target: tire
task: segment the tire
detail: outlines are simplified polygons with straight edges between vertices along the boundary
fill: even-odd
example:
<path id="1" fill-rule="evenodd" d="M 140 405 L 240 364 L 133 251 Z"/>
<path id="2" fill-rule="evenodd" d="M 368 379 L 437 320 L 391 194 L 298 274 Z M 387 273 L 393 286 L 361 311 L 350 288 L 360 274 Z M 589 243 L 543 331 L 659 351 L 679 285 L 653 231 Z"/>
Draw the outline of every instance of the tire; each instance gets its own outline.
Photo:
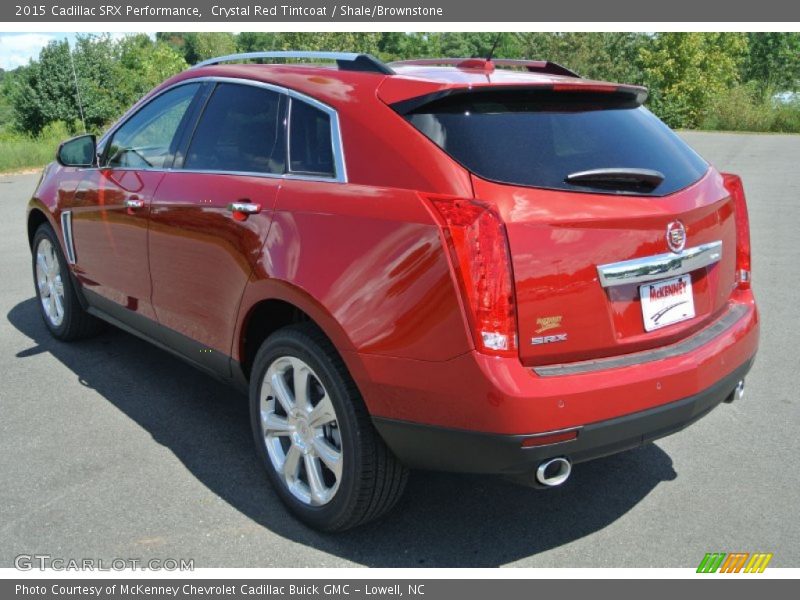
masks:
<path id="1" fill-rule="evenodd" d="M 61 249 L 60 243 L 52 227 L 45 223 L 39 226 L 34 236 L 32 247 L 32 269 L 37 301 L 41 315 L 47 328 L 54 337 L 63 341 L 72 341 L 93 336 L 102 329 L 102 322 L 86 312 L 80 304 L 68 266 Z"/>
<path id="2" fill-rule="evenodd" d="M 342 531 L 379 518 L 395 505 L 405 488 L 408 471 L 393 455 L 374 428 L 361 395 L 332 343 L 310 322 L 282 328 L 269 336 L 256 355 L 251 375 L 250 390 L 251 421 L 258 455 L 275 489 L 289 510 L 302 521 L 313 528 L 324 531 Z M 295 395 L 304 380 L 307 394 L 300 393 L 301 402 L 296 402 Z"/>

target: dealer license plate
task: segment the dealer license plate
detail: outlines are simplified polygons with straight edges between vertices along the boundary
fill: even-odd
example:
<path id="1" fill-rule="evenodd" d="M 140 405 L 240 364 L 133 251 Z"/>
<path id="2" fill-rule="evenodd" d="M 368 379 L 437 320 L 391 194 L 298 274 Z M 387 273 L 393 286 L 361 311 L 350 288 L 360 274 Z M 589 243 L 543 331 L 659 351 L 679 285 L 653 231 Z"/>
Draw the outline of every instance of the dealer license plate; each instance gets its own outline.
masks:
<path id="1" fill-rule="evenodd" d="M 646 284 L 640 286 L 640 297 L 645 330 L 649 332 L 682 321 L 693 318 L 695 313 L 691 280 L 690 275 L 683 275 L 675 278 Z"/>

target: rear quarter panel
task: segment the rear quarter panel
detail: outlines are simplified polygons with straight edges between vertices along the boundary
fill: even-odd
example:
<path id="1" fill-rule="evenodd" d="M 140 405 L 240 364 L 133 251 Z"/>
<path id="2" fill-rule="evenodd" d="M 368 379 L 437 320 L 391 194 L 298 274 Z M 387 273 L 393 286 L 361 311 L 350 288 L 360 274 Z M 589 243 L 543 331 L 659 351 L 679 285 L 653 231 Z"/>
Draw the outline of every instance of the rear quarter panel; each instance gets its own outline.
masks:
<path id="1" fill-rule="evenodd" d="M 426 361 L 445 360 L 471 350 L 471 345 L 446 255 L 442 247 L 439 229 L 418 194 L 412 191 L 360 185 L 288 180 L 279 192 L 272 224 L 261 256 L 244 295 L 239 320 L 240 331 L 253 307 L 262 299 L 279 298 L 291 302 L 309 314 L 328 333 L 341 353 L 364 353 L 403 357 Z M 241 342 L 237 350 L 241 359 Z"/>

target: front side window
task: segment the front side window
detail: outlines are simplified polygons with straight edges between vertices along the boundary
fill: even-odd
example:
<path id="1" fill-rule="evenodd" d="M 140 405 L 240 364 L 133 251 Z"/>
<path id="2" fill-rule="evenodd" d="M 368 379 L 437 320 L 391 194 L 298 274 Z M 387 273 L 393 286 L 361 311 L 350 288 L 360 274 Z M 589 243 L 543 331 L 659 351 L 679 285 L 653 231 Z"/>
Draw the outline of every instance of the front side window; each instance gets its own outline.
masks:
<path id="1" fill-rule="evenodd" d="M 325 177 L 335 177 L 335 173 L 331 132 L 331 117 L 325 112 L 304 102 L 293 99 L 291 105 L 289 146 L 290 163 L 289 170 L 293 173 Z"/>
<path id="2" fill-rule="evenodd" d="M 108 144 L 108 150 L 105 154 L 105 167 L 117 168 L 156 169 L 170 167 L 175 153 L 174 147 L 176 134 L 199 87 L 199 84 L 186 84 L 172 89 L 158 96 L 138 111 L 114 132 Z"/>
<path id="3" fill-rule="evenodd" d="M 222 83 L 217 86 L 200 119 L 187 152 L 183 167 L 187 169 L 275 174 L 283 174 L 285 167 L 285 147 L 281 117 L 282 94 L 258 86 Z"/>

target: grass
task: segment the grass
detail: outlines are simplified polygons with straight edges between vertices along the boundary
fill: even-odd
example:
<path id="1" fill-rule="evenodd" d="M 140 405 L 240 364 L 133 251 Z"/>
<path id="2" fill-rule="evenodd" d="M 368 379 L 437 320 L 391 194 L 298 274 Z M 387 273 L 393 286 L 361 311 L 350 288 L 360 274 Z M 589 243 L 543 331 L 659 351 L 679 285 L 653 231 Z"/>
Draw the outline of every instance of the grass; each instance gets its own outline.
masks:
<path id="1" fill-rule="evenodd" d="M 701 129 L 716 131 L 758 132 L 769 133 L 800 133 L 800 100 L 778 103 L 771 92 L 759 92 L 750 85 L 741 85 L 730 90 L 713 101 L 700 125 Z"/>
<path id="2" fill-rule="evenodd" d="M 53 160 L 57 146 L 61 140 L 52 140 L 22 138 L 11 140 L 0 140 L 0 172 L 12 172 L 32 168 L 42 167 Z"/>
<path id="3" fill-rule="evenodd" d="M 59 144 L 71 136 L 63 123 L 53 123 L 44 129 L 39 136 L 30 136 L 14 132 L 0 131 L 0 173 L 18 171 L 31 168 L 40 168 L 53 160 Z"/>

